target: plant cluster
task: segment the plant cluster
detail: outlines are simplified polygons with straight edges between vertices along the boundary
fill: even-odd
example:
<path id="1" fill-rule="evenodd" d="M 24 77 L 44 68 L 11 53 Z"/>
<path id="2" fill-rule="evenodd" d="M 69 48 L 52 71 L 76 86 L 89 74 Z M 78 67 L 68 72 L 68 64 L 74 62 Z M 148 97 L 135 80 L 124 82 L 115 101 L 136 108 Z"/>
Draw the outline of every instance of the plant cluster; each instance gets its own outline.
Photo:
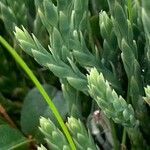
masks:
<path id="1" fill-rule="evenodd" d="M 42 83 L 45 90 L 52 100 L 59 112 L 71 136 L 66 136 L 63 127 L 52 108 L 50 109 L 36 88 L 29 90 L 32 85 L 28 84 L 29 80 L 25 75 L 24 79 L 24 88 L 29 93 L 26 94 L 21 107 L 21 130 L 26 136 L 32 135 L 31 139 L 23 136 L 16 130 L 11 128 L 0 119 L 0 124 L 4 124 L 0 128 L 0 133 L 4 130 L 12 130 L 7 135 L 16 131 L 16 141 L 13 145 L 12 137 L 0 140 L 0 146 L 3 145 L 3 150 L 12 149 L 14 145 L 17 147 L 21 146 L 25 149 L 30 146 L 40 145 L 37 150 L 44 150 L 48 149 L 57 150 L 83 149 L 90 150 L 96 150 L 101 149 L 108 150 L 113 149 L 117 150 L 121 149 L 146 150 L 150 149 L 149 143 L 150 119 L 149 115 L 150 95 L 150 23 L 149 19 L 150 15 L 150 2 L 145 0 L 94 0 L 90 1 L 86 0 L 36 0 L 33 2 L 28 1 L 6 0 L 0 1 L 0 17 L 7 34 L 2 33 L 10 42 L 18 52 L 27 62 L 31 66 Z M 0 104 L 13 108 L 17 106 L 11 100 L 7 100 L 11 97 L 4 96 L 9 92 L 2 91 L 2 95 L 0 100 Z M 38 74 L 39 67 L 42 70 L 48 70 L 52 74 L 42 73 Z M 1 55 L 2 59 L 2 65 L 10 63 Z M 22 76 L 21 70 L 18 66 L 17 72 Z M 14 73 L 12 77 L 16 79 L 18 75 Z M 12 144 L 6 146 L 7 139 Z M 38 64 L 32 61 L 29 54 Z M 1 99 L 7 99 L 5 104 Z M 23 54 L 20 49 L 22 49 L 27 55 Z M 23 138 L 19 142 L 19 137 Z M 4 68 L 5 72 L 9 69 Z"/>

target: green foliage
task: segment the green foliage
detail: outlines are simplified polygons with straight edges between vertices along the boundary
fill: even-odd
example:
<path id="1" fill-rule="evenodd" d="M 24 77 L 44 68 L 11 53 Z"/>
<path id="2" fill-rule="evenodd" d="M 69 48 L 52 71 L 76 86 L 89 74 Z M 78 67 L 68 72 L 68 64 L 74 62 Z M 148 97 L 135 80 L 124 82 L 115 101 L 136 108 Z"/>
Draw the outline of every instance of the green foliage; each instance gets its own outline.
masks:
<path id="1" fill-rule="evenodd" d="M 77 149 L 86 149 L 97 150 L 97 149 L 90 134 L 90 133 L 87 132 L 83 124 L 80 120 L 74 119 L 76 118 L 70 117 L 72 118 L 68 118 L 67 126 L 71 134 L 74 139 Z"/>
<path id="2" fill-rule="evenodd" d="M 67 142 L 64 136 L 61 131 L 57 128 L 56 127 L 53 123 L 53 122 L 48 119 L 46 119 L 42 117 L 40 120 L 40 129 L 43 134 L 45 137 L 45 139 L 50 149 L 58 150 L 59 149 L 66 150 L 70 150 L 70 147 Z M 97 149 L 94 144 L 93 140 L 90 134 L 90 133 L 87 132 L 83 124 L 80 120 L 74 119 L 76 118 L 70 117 L 72 118 L 68 118 L 67 126 L 71 134 L 74 139 L 76 146 L 77 149 L 88 149 L 95 150 Z"/>
<path id="3" fill-rule="evenodd" d="M 22 25 L 27 26 L 27 8 L 28 10 L 27 6 L 26 1 L 24 1 L 20 0 L 19 2 L 16 0 L 10 1 L 12 0 L 5 0 L 0 2 L 0 13 L 1 11 L 0 17 L 3 21 L 5 25 L 5 27 L 10 35 L 13 37 L 13 31 L 16 25 L 18 26 Z"/>
<path id="4" fill-rule="evenodd" d="M 86 0 L 39 0 L 31 1 L 1 0 L 0 5 L 0 20 L 3 24 L 0 27 L 4 28 L 3 34 L 18 51 L 21 56 L 28 62 L 43 83 L 48 83 L 45 88 L 59 111 L 71 134 L 77 149 L 95 150 L 98 146 L 107 150 L 112 146 L 115 150 L 124 149 L 122 148 L 135 150 L 150 149 L 149 142 L 150 144 L 149 136 L 150 126 L 149 122 L 150 118 L 149 110 L 150 100 L 150 23 L 150 2 L 145 0 L 94 0 L 90 1 Z M 46 143 L 41 140 L 41 147 L 38 147 L 39 150 L 54 149 L 62 149 L 66 150 L 71 149 L 68 142 L 50 109 L 36 89 L 30 90 L 31 86 L 28 82 L 27 77 L 23 77 L 22 81 L 17 87 L 17 83 L 22 75 L 21 69 L 16 69 L 15 64 L 10 65 L 9 58 L 5 53 L 1 52 L 0 61 L 2 68 L 0 72 L 3 76 L 0 76 L 0 103 L 5 106 L 8 112 L 16 107 L 21 113 L 21 128 L 27 137 L 30 133 L 35 138 L 39 140 L 41 132 L 46 139 Z M 17 88 L 21 87 L 23 97 L 21 102 L 22 106 L 18 109 L 14 103 L 12 98 Z M 39 64 L 32 62 L 30 58 L 20 51 L 18 44 L 29 55 Z M 50 77 L 42 72 L 39 76 L 38 68 L 44 70 L 48 70 L 52 73 Z M 108 143 L 110 137 L 113 138 L 113 144 L 107 147 L 104 143 Z M 44 116 L 40 120 L 40 133 L 38 128 L 40 116 Z M 99 110 L 104 115 L 95 114 Z M 108 118 L 107 125 L 105 123 L 104 118 Z M 0 119 L 1 124 L 5 124 L 4 120 Z M 108 136 L 106 129 L 112 134 Z M 50 87 L 49 83 L 55 85 Z M 59 78 L 59 83 L 55 81 Z M 15 70 L 9 70 L 13 67 Z M 68 121 L 65 120 L 68 115 Z M 104 134 L 105 139 L 101 134 Z M 57 90 L 61 88 L 61 91 Z M 93 135 L 95 136 L 93 141 Z M 18 73 L 19 79 L 17 78 Z M 86 123 L 87 129 L 85 127 Z"/>
<path id="5" fill-rule="evenodd" d="M 21 128 L 24 133 L 24 134 L 28 135 L 30 134 L 39 140 L 43 139 L 40 137 L 40 133 L 38 129 L 39 124 L 39 120 L 40 116 L 52 118 L 51 119 L 56 125 L 57 123 L 57 122 L 52 112 L 47 104 L 44 100 L 42 96 L 36 88 L 35 88 L 31 90 L 27 94 L 25 98 L 21 112 Z M 61 114 L 64 120 L 68 110 L 65 100 L 63 100 L 62 93 L 59 91 L 58 91 L 53 87 L 49 85 L 43 85 L 44 88 L 53 101 L 55 105 L 60 111 Z M 30 124 L 28 123 L 29 121 L 30 123 Z"/>
<path id="6" fill-rule="evenodd" d="M 144 97 L 144 99 L 146 102 L 147 103 L 150 105 L 150 86 L 147 86 L 145 89 L 146 97 Z"/>
<path id="7" fill-rule="evenodd" d="M 150 29 L 149 25 L 150 23 L 148 17 L 149 19 L 149 15 L 150 3 L 145 1 L 142 1 L 142 11 L 141 9 L 142 17 L 141 15 L 143 26 L 144 26 L 145 36 L 146 41 L 145 46 L 145 53 L 146 61 L 146 65 L 149 69 L 150 63 L 150 47 L 149 49 L 150 45 L 150 38 L 149 40 Z M 146 78 L 145 76 L 145 80 L 146 84 L 150 84 L 149 76 L 150 72 L 148 68 L 145 74 Z"/>
<path id="8" fill-rule="evenodd" d="M 68 150 L 70 149 L 70 147 L 65 138 L 65 137 L 62 132 L 58 129 L 56 127 L 53 123 L 53 122 L 48 119 L 42 118 L 40 118 L 40 129 L 43 134 L 44 134 L 45 138 L 46 141 L 50 149 L 59 150 L 57 149 Z"/>
<path id="9" fill-rule="evenodd" d="M 105 11 L 102 11 L 99 15 L 99 23 L 101 35 L 102 36 L 104 40 L 103 45 L 104 52 L 103 53 L 104 63 L 108 66 L 110 65 L 110 61 L 111 62 L 115 63 L 117 58 L 116 56 L 118 46 L 117 44 L 117 40 L 114 32 L 113 25 L 111 18 L 109 18 L 109 17 Z"/>
<path id="10" fill-rule="evenodd" d="M 103 111 L 108 118 L 112 118 L 116 123 L 119 123 L 125 126 L 130 127 L 134 127 L 137 123 L 137 122 L 134 115 L 134 111 L 131 105 L 130 104 L 128 105 L 124 99 L 120 96 L 118 96 L 116 92 L 113 90 L 111 88 L 108 82 L 109 81 L 105 81 L 103 75 L 98 73 L 96 69 L 92 69 L 90 73 L 91 74 L 87 76 L 88 80 L 89 92 L 92 98 L 95 99 L 98 105 Z"/>
<path id="11" fill-rule="evenodd" d="M 28 139 L 27 139 L 16 129 L 14 129 L 8 125 L 1 125 L 0 128 L 0 146 L 1 150 L 21 150 L 19 149 L 25 150 L 29 148 L 29 144 L 27 143 L 29 143 Z"/>
<path id="12" fill-rule="evenodd" d="M 68 83 L 64 82 L 62 82 L 62 90 L 64 98 L 66 101 L 68 105 L 68 115 L 71 116 L 75 117 L 76 118 L 81 118 L 82 116 L 82 111 L 81 104 L 82 98 L 79 94 L 79 91 L 78 91 L 71 87 Z"/>
<path id="13" fill-rule="evenodd" d="M 52 54 L 51 54 L 43 47 L 42 46 L 38 40 L 33 35 L 33 40 L 31 37 L 28 32 L 24 29 L 22 30 L 18 28 L 16 28 L 16 32 L 15 34 L 16 36 L 19 40 L 22 47 L 29 55 L 33 56 L 36 61 L 43 66 L 47 67 L 48 68 L 53 71 L 54 74 L 61 78 L 66 78 L 70 84 L 74 86 L 76 89 L 81 88 L 84 92 L 86 89 L 86 83 L 85 76 L 82 74 L 80 72 L 75 66 L 71 60 L 70 59 L 70 63 L 74 66 L 74 68 L 63 62 L 59 57 L 59 55 L 57 55 L 49 48 L 50 49 Z M 40 56 L 42 55 L 43 57 Z"/>

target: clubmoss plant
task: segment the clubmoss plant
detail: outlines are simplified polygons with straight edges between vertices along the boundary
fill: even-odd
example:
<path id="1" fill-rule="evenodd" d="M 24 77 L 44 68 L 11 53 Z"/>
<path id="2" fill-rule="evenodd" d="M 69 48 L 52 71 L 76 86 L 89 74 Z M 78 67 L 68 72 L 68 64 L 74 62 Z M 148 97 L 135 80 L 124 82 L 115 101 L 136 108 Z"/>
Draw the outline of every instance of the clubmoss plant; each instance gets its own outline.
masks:
<path id="1" fill-rule="evenodd" d="M 113 140 L 113 145 L 110 145 L 116 150 L 122 149 L 145 150 L 150 149 L 149 143 L 150 119 L 149 115 L 150 95 L 150 23 L 149 19 L 150 15 L 150 2 L 145 0 L 109 0 L 105 1 L 105 9 L 97 10 L 98 6 L 101 8 L 100 4 L 95 0 L 92 3 L 87 0 L 35 0 L 35 7 L 36 15 L 33 30 L 28 30 L 22 22 L 23 26 L 16 24 L 14 35 L 20 46 L 24 51 L 32 57 L 43 67 L 51 71 L 55 76 L 59 78 L 64 98 L 66 99 L 68 106 L 68 113 L 69 117 L 66 123 L 74 142 L 77 149 L 95 150 L 99 148 L 104 149 L 103 143 L 99 142 L 103 136 L 92 137 L 91 130 L 85 127 L 88 116 L 92 115 L 95 110 L 100 109 L 108 119 Z M 58 149 L 69 150 L 71 147 L 60 129 L 50 119 L 40 118 L 40 129 L 45 137 L 48 147 L 53 150 Z M 45 31 L 43 35 L 37 32 L 40 26 Z M 45 146 L 40 146 L 38 150 L 45 150 Z M 101 126 L 97 126 L 97 130 L 101 131 Z M 103 119 L 100 115 L 97 119 Z M 44 37 L 47 42 L 43 42 Z"/>
<path id="2" fill-rule="evenodd" d="M 114 121 L 114 122 L 122 124 L 124 126 L 130 127 L 134 127 L 137 123 L 137 122 L 134 115 L 134 111 L 131 105 L 130 104 L 128 105 L 124 99 L 120 96 L 118 96 L 116 92 L 113 90 L 111 88 L 108 82 L 109 81 L 105 81 L 103 75 L 98 73 L 96 69 L 92 69 L 90 73 L 91 74 L 87 76 L 89 89 L 89 92 L 91 96 L 97 103 L 100 108 L 101 108 L 108 118 L 112 118 Z"/>
<path id="3" fill-rule="evenodd" d="M 45 138 L 46 141 L 49 146 L 49 148 L 54 149 L 54 150 L 57 149 L 67 150 L 71 149 L 68 143 L 67 142 L 65 137 L 61 131 L 55 127 L 55 126 L 48 118 L 48 120 L 44 118 L 40 118 L 40 127 L 41 125 L 40 129 L 43 134 L 44 134 Z"/>

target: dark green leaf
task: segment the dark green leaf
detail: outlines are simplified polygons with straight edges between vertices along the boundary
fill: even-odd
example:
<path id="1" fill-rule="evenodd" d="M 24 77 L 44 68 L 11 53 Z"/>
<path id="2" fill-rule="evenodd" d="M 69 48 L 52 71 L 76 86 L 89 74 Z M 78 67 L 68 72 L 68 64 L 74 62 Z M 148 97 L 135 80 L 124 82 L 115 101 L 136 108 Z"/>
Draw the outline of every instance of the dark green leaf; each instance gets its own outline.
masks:
<path id="1" fill-rule="evenodd" d="M 23 136 L 18 130 L 10 127 L 11 126 L 5 125 L 1 125 L 0 128 L 0 150 L 26 150 L 30 147 L 28 147 L 28 143 L 29 141 L 24 137 Z"/>

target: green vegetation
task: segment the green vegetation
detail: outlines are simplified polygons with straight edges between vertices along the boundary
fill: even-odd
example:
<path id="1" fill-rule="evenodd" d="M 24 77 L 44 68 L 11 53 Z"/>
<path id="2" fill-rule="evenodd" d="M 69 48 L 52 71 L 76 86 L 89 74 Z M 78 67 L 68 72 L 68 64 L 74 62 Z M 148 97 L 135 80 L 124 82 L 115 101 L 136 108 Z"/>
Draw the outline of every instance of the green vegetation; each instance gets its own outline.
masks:
<path id="1" fill-rule="evenodd" d="M 50 150 L 109 150 L 113 149 L 150 150 L 149 130 L 150 132 L 150 113 L 149 109 L 150 103 L 150 23 L 149 19 L 150 15 L 150 2 L 143 0 L 64 0 L 36 0 L 32 1 L 26 0 L 0 0 L 0 63 L 1 67 L 0 72 L 0 150 L 29 150 L 27 149 Z"/>

